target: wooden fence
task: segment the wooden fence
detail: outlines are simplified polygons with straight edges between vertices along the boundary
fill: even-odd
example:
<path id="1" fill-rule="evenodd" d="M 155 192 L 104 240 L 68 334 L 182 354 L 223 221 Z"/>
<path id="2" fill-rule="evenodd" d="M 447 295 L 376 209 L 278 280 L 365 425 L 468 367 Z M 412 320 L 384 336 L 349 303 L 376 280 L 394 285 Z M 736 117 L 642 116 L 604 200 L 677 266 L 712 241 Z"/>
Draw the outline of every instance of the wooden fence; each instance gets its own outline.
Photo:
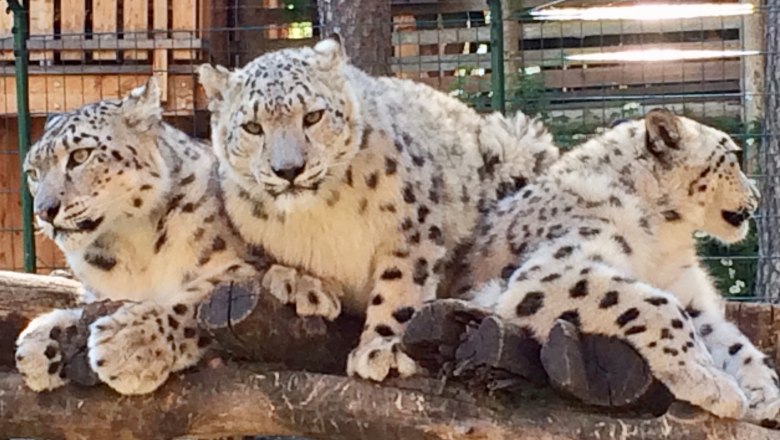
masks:
<path id="1" fill-rule="evenodd" d="M 204 127 L 205 98 L 193 78 L 193 65 L 210 60 L 229 65 L 242 64 L 267 50 L 312 44 L 317 38 L 315 8 L 291 11 L 282 0 L 94 0 L 89 11 L 85 0 L 30 0 L 30 53 L 29 102 L 33 118 L 32 139 L 39 137 L 43 116 L 105 98 L 116 98 L 144 81 L 150 73 L 159 76 L 167 115 L 180 124 L 195 122 Z M 567 56 L 622 50 L 661 49 L 703 49 L 716 50 L 761 49 L 744 45 L 749 18 L 738 17 L 686 19 L 669 21 L 531 22 L 503 16 L 508 95 L 520 103 L 540 99 L 549 113 L 599 125 L 621 113 L 629 101 L 644 106 L 664 105 L 696 115 L 739 117 L 744 106 L 746 59 L 735 58 L 688 61 L 633 63 L 572 61 Z M 424 82 L 445 91 L 485 100 L 490 88 L 490 26 L 486 0 L 393 0 L 394 55 L 390 69 L 397 76 Z M 16 104 L 10 15 L 0 14 L 0 153 L 0 264 L 0 268 L 19 268 L 21 263 L 20 218 L 19 213 L 15 123 Z M 60 266 L 63 260 L 45 244 L 39 255 L 43 266 Z M 526 6 L 537 6 L 542 0 L 526 0 Z"/>

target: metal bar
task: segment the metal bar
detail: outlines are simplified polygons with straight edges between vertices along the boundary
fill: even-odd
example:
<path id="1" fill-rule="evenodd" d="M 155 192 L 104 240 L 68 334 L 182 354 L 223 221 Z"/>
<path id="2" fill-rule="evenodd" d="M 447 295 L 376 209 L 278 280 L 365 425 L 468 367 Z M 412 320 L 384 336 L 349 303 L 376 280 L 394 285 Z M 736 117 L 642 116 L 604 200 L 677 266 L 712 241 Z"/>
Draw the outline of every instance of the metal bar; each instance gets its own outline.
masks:
<path id="1" fill-rule="evenodd" d="M 491 105 L 493 111 L 505 112 L 505 85 L 503 35 L 503 16 L 501 0 L 487 0 L 491 16 L 490 25 L 491 34 L 490 37 L 491 68 L 492 72 L 491 79 L 492 88 Z"/>
<path id="2" fill-rule="evenodd" d="M 14 38 L 14 49 L 16 84 L 18 133 L 18 144 L 20 168 L 20 193 L 23 227 L 22 231 L 23 243 L 23 267 L 26 272 L 36 272 L 36 257 L 34 237 L 32 223 L 33 219 L 32 204 L 32 198 L 29 191 L 22 164 L 29 148 L 30 140 L 30 117 L 28 107 L 28 74 L 27 70 L 28 54 L 26 46 L 27 28 L 27 9 L 17 0 L 7 0 L 14 17 L 14 26 L 12 31 Z"/>

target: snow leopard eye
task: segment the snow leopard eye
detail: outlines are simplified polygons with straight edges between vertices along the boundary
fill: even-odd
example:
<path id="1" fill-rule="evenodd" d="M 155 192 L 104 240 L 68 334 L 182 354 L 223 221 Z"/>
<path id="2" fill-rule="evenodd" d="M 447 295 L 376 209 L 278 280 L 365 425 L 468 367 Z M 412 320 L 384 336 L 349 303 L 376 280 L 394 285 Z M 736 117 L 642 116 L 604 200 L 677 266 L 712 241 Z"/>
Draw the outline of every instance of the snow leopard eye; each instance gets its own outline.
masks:
<path id="1" fill-rule="evenodd" d="M 317 111 L 310 112 L 305 115 L 303 119 L 304 127 L 309 127 L 314 125 L 319 122 L 322 118 L 325 110 L 319 110 Z"/>
<path id="2" fill-rule="evenodd" d="M 91 154 L 92 149 L 82 148 L 72 152 L 69 157 L 67 166 L 70 168 L 80 165 L 87 161 Z"/>
<path id="3" fill-rule="evenodd" d="M 257 123 L 253 122 L 248 122 L 240 126 L 244 129 L 243 130 L 250 134 L 258 136 L 263 134 L 263 130 L 261 125 Z"/>

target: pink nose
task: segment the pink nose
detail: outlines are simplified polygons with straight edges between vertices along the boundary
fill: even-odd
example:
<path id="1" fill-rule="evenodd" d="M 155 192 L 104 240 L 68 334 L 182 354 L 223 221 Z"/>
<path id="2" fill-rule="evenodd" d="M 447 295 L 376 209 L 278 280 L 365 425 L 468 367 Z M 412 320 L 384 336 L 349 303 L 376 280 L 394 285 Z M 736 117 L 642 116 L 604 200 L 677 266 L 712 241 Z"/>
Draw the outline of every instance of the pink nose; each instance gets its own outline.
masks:
<path id="1" fill-rule="evenodd" d="M 35 213 L 41 220 L 48 223 L 52 223 L 57 215 L 60 209 L 61 203 L 57 201 L 46 206 L 40 207 Z"/>

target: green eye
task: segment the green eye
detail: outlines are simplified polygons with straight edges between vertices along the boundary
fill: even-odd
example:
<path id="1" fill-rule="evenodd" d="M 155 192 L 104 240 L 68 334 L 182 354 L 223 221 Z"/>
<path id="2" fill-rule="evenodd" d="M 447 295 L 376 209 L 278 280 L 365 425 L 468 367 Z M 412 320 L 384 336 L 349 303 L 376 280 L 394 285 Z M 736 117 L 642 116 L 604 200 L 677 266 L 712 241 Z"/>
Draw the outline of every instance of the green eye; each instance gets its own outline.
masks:
<path id="1" fill-rule="evenodd" d="M 69 157 L 67 166 L 70 168 L 80 165 L 86 162 L 89 158 L 91 154 L 92 149 L 81 148 L 72 152 Z"/>
<path id="2" fill-rule="evenodd" d="M 253 122 L 249 122 L 242 125 L 243 130 L 253 135 L 259 135 L 263 134 L 263 130 L 261 125 L 257 123 Z"/>
<path id="3" fill-rule="evenodd" d="M 317 123 L 321 120 L 324 114 L 324 110 L 317 110 L 319 111 L 310 112 L 305 115 L 303 120 L 305 125 L 303 126 L 308 127 L 312 126 Z"/>

